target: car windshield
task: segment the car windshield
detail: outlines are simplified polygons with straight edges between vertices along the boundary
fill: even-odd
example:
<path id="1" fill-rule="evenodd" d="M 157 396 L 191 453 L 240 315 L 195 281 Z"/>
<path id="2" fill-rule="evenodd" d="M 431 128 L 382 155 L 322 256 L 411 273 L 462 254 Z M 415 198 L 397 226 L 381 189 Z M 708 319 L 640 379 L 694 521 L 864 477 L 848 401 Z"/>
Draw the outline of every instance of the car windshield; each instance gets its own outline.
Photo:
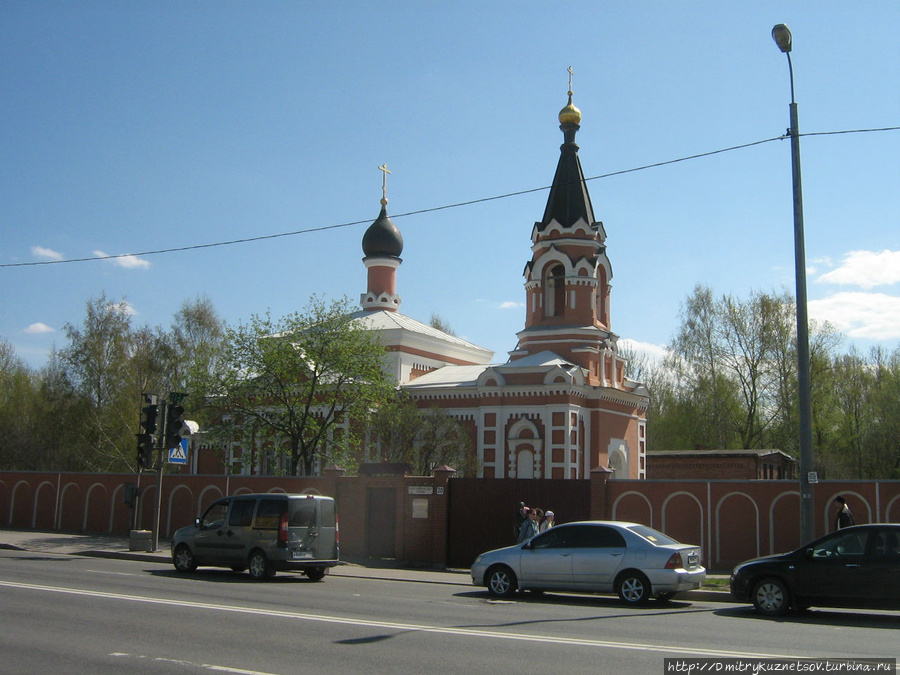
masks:
<path id="1" fill-rule="evenodd" d="M 658 531 L 646 526 L 641 525 L 637 525 L 627 528 L 631 531 L 637 534 L 643 538 L 656 545 L 661 545 L 678 544 L 679 542 Z"/>

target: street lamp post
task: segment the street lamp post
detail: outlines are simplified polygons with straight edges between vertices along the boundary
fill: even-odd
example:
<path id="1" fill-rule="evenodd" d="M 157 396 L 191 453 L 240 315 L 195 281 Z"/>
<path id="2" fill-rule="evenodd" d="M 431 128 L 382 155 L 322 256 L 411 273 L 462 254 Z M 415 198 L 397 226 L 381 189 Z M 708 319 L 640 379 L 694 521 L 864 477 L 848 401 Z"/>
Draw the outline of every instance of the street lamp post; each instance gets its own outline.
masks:
<path id="1" fill-rule="evenodd" d="M 815 538 L 814 505 L 813 485 L 817 480 L 813 467 L 812 446 L 812 424 L 809 341 L 805 249 L 800 160 L 800 137 L 797 108 L 794 95 L 794 84 L 791 58 L 792 36 L 786 24 L 778 24 L 772 30 L 772 36 L 779 48 L 787 56 L 790 76 L 791 93 L 789 134 L 791 143 L 795 253 L 797 338 L 798 368 L 799 439 L 800 455 L 799 461 L 801 506 L 800 521 L 802 542 L 808 542 Z"/>

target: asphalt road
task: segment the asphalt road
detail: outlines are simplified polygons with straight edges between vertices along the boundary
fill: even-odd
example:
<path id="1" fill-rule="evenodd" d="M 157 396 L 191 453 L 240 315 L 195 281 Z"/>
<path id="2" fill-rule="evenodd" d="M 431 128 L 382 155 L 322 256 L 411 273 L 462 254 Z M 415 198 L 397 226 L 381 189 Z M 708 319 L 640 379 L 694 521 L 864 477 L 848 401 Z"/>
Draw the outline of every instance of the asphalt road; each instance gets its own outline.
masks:
<path id="1" fill-rule="evenodd" d="M 664 673 L 664 659 L 783 658 L 834 658 L 899 657 L 900 613 L 814 610 L 788 620 L 760 619 L 747 607 L 725 603 L 651 603 L 643 608 L 624 607 L 613 597 L 526 593 L 511 601 L 495 601 L 460 575 L 458 584 L 388 580 L 334 575 L 313 583 L 301 575 L 281 574 L 269 583 L 252 582 L 247 575 L 211 569 L 182 577 L 170 565 L 0 549 L 0 673 L 91 673 L 204 674 L 214 672 L 288 675 L 294 673 L 410 673 Z"/>

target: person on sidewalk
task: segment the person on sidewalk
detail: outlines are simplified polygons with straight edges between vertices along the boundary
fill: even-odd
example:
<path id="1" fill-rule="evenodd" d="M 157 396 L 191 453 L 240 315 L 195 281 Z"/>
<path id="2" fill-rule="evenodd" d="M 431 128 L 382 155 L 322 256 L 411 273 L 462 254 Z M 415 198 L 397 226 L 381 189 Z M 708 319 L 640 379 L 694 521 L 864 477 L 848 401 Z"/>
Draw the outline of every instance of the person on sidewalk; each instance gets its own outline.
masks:
<path id="1" fill-rule="evenodd" d="M 524 502 L 520 502 L 516 512 L 516 516 L 514 528 L 514 539 L 518 542 L 522 524 L 528 519 L 528 508 Z"/>
<path id="2" fill-rule="evenodd" d="M 537 509 L 527 509 L 527 518 L 521 525 L 517 543 L 520 544 L 526 541 L 534 536 L 538 533 L 537 528 Z"/>
<path id="3" fill-rule="evenodd" d="M 540 521 L 538 528 L 539 533 L 543 532 L 552 527 L 555 523 L 555 513 L 551 510 L 545 511 L 544 517 Z"/>
<path id="4" fill-rule="evenodd" d="M 855 520 L 843 496 L 839 496 L 834 499 L 833 505 L 835 505 L 836 515 L 834 529 L 836 530 L 855 525 Z"/>

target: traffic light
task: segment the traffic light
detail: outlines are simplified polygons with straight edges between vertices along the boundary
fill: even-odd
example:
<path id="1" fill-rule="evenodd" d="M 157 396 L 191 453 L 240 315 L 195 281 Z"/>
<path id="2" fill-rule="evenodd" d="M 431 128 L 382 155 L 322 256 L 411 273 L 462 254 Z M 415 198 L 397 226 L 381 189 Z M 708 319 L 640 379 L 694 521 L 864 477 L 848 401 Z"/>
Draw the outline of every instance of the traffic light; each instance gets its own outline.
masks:
<path id="1" fill-rule="evenodd" d="M 156 439 L 158 424 L 159 407 L 157 403 L 157 396 L 152 394 L 143 394 L 144 404 L 141 409 L 140 431 L 137 435 L 138 443 L 138 454 L 137 459 L 139 468 L 150 469 L 153 465 L 153 454 L 157 444 Z"/>
<path id="2" fill-rule="evenodd" d="M 183 418 L 184 408 L 179 404 L 169 403 L 166 408 L 166 421 L 164 437 L 164 448 L 169 449 L 174 448 L 180 445 L 182 439 L 190 437 L 191 433 L 190 427 L 186 424 Z"/>
<path id="3" fill-rule="evenodd" d="M 148 434 L 137 434 L 138 440 L 138 449 L 137 461 L 140 469 L 151 469 L 153 466 L 153 454 L 154 448 L 152 443 L 153 437 Z"/>

